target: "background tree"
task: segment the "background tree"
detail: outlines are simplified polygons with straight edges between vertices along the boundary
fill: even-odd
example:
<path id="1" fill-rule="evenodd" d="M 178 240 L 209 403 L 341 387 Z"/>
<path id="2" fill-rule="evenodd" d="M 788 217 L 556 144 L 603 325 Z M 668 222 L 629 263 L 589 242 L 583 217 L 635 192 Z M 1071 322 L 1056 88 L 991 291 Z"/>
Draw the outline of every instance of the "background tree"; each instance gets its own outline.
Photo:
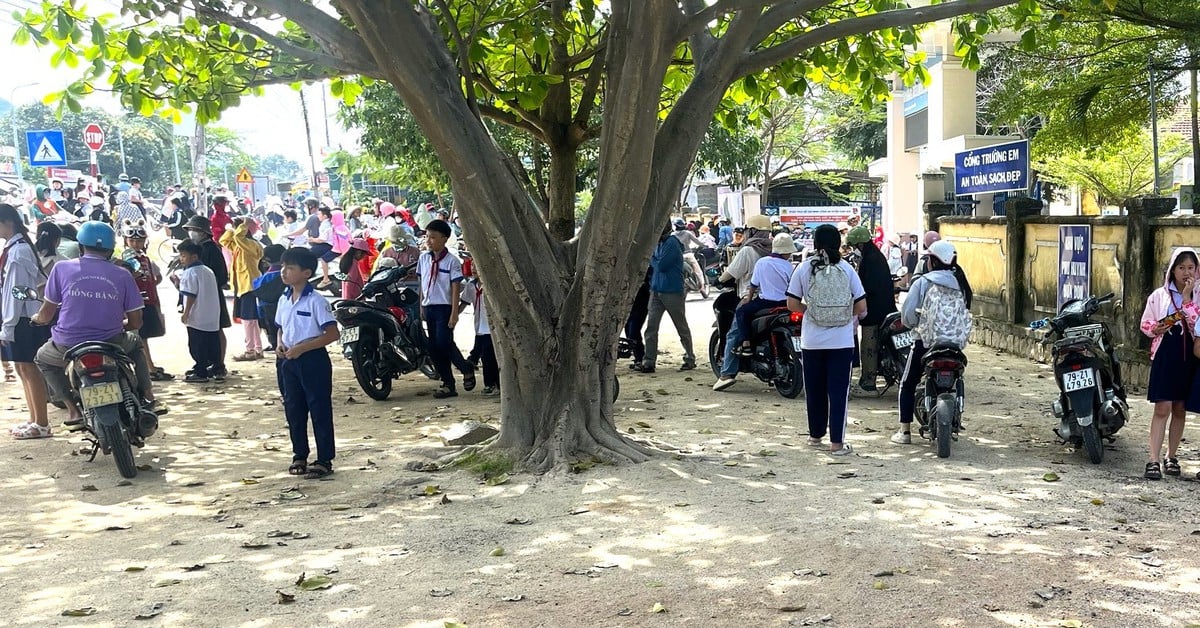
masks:
<path id="1" fill-rule="evenodd" d="M 1044 179 L 1063 186 L 1077 186 L 1086 192 L 1094 193 L 1100 207 L 1121 206 L 1127 198 L 1154 193 L 1154 173 L 1153 152 L 1150 133 L 1142 128 L 1110 139 L 1096 147 L 1064 149 L 1035 160 L 1032 164 Z M 1160 165 L 1168 170 L 1190 153 L 1190 145 L 1179 134 L 1163 133 L 1160 137 Z"/>
<path id="2" fill-rule="evenodd" d="M 123 7 L 140 17 L 136 28 L 80 13 L 73 5 L 46 5 L 24 16 L 19 35 L 50 45 L 56 58 L 86 56 L 79 81 L 61 95 L 68 107 L 95 84 L 111 83 L 128 106 L 149 113 L 158 99 L 179 108 L 193 102 L 202 123 L 262 83 L 357 75 L 381 79 L 393 85 L 449 175 L 466 234 L 486 282 L 502 373 L 501 433 L 492 447 L 534 470 L 547 470 L 585 456 L 612 462 L 646 459 L 651 451 L 618 435 L 611 415 L 617 332 L 632 297 L 628 287 L 641 273 L 690 169 L 701 140 L 728 93 L 735 99 L 771 98 L 776 86 L 801 94 L 810 82 L 843 84 L 867 101 L 887 96 L 891 87 L 883 78 L 897 71 L 911 81 L 925 76 L 920 56 L 904 49 L 917 43 L 914 25 L 1009 5 L 1012 0 L 956 0 L 911 9 L 890 0 L 716 0 L 611 0 L 601 6 L 591 0 L 379 2 L 375 0 L 336 0 L 332 15 L 314 4 L 268 0 L 173 2 L 126 0 Z M 486 116 L 537 135 L 551 153 L 548 221 L 522 179 L 481 119 Z M 578 235 L 573 234 L 578 148 L 591 139 L 599 139 L 597 178 L 591 208 Z M 967 50 L 994 24 L 992 17 L 966 17 L 958 31 Z M 356 84 L 335 78 L 330 87 L 336 96 L 358 96 Z M 261 18 L 282 18 L 280 32 L 263 29 Z M 166 12 L 181 10 L 184 17 L 167 19 Z M 1023 0 L 1026 13 L 1037 7 Z"/>

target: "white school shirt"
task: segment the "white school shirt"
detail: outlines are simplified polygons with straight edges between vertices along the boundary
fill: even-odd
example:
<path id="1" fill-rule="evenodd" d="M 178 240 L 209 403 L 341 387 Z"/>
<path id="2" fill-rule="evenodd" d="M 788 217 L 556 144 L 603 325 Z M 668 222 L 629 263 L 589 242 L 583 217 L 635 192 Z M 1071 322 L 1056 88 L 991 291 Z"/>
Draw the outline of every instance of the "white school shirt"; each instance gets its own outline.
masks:
<path id="1" fill-rule="evenodd" d="M 476 335 L 490 335 L 490 328 L 485 300 L 483 296 L 483 291 L 475 281 L 465 282 L 463 288 L 461 295 L 461 300 L 471 304 L 475 325 Z"/>
<path id="2" fill-rule="evenodd" d="M 220 296 L 215 275 L 207 266 L 200 262 L 187 267 L 181 272 L 179 290 L 182 295 L 193 297 L 195 301 L 188 320 L 185 326 L 205 332 L 215 332 L 220 330 Z"/>
<path id="3" fill-rule="evenodd" d="M 418 266 L 417 270 L 420 280 L 421 305 L 451 305 L 451 284 L 463 281 L 463 273 L 461 260 L 447 249 L 443 251 L 434 271 L 434 258 L 432 252 L 422 253 L 418 261 Z"/>
<path id="4" fill-rule="evenodd" d="M 281 343 L 289 349 L 308 340 L 321 336 L 326 328 L 336 324 L 329 302 L 314 290 L 313 285 L 306 285 L 299 299 L 292 301 L 293 290 L 288 286 L 278 301 L 275 321 L 280 329 Z"/>
<path id="5" fill-rule="evenodd" d="M 786 294 L 790 281 L 793 268 L 790 261 L 774 255 L 762 258 L 755 263 L 751 284 L 758 287 L 760 299 L 773 301 L 781 301 L 786 300 Z"/>
<path id="6" fill-rule="evenodd" d="M 820 350 L 854 348 L 855 327 L 858 319 L 852 316 L 850 322 L 840 327 L 822 327 L 812 323 L 810 317 L 805 316 L 802 325 L 801 348 L 807 350 Z M 812 268 L 815 258 L 809 258 L 799 265 L 793 272 L 787 292 L 787 296 L 803 300 L 807 294 L 812 276 Z M 865 291 L 858 275 L 850 264 L 844 260 L 839 260 L 838 267 L 847 274 L 854 303 L 865 298 Z"/>

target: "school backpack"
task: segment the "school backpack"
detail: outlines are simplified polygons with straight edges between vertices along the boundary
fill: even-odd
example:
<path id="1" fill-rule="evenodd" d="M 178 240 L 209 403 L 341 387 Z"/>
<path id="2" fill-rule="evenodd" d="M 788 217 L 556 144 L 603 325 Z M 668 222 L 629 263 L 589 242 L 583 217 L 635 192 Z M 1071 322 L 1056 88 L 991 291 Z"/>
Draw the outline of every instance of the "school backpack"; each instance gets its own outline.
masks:
<path id="1" fill-rule="evenodd" d="M 807 307 L 805 313 L 805 319 L 820 327 L 842 327 L 850 323 L 853 317 L 853 298 L 850 279 L 846 272 L 840 265 L 830 264 L 815 269 L 806 297 Z"/>
<path id="2" fill-rule="evenodd" d="M 967 345 L 973 325 L 973 320 L 966 304 L 963 292 L 931 281 L 921 301 L 921 316 L 916 332 L 926 348 L 943 345 L 951 345 L 961 349 Z"/>

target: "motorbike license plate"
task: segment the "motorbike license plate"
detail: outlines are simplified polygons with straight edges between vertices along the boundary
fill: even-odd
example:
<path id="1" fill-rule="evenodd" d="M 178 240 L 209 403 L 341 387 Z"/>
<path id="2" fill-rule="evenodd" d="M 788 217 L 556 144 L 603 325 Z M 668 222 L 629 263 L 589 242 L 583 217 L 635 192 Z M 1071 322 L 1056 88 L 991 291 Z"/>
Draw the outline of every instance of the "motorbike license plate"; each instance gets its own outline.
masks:
<path id="1" fill-rule="evenodd" d="M 1096 386 L 1095 377 L 1095 369 L 1088 368 L 1077 371 L 1068 371 L 1063 374 L 1063 387 L 1065 392 L 1071 392 L 1085 389 Z"/>
<path id="2" fill-rule="evenodd" d="M 792 345 L 795 352 L 801 352 L 801 336 L 792 336 L 791 339 Z"/>
<path id="3" fill-rule="evenodd" d="M 122 402 L 122 397 L 119 384 L 114 382 L 89 385 L 81 388 L 79 391 L 81 406 L 85 409 L 91 409 L 104 406 L 116 404 Z"/>
<path id="4" fill-rule="evenodd" d="M 342 329 L 340 336 L 340 343 L 343 345 L 356 342 L 360 339 L 360 327 L 349 327 Z"/>
<path id="5" fill-rule="evenodd" d="M 898 349 L 902 349 L 910 347 L 914 344 L 914 335 L 912 331 L 907 331 L 894 335 L 892 338 L 894 348 Z"/>

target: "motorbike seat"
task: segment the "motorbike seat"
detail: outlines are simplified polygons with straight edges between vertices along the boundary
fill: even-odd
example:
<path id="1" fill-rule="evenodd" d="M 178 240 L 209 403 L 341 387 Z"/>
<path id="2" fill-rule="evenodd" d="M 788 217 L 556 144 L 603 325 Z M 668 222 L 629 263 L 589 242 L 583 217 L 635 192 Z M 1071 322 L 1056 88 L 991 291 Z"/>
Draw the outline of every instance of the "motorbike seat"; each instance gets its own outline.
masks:
<path id="1" fill-rule="evenodd" d="M 751 333 L 752 337 L 756 337 L 768 331 L 775 323 L 780 316 L 786 317 L 790 317 L 790 312 L 786 306 L 765 309 L 757 312 L 751 322 Z"/>
<path id="2" fill-rule="evenodd" d="M 129 360 L 129 357 L 120 346 L 111 343 L 100 341 L 85 341 L 74 346 L 65 353 L 65 359 L 73 361 L 83 354 L 92 353 L 101 353 L 124 360 Z"/>
<path id="3" fill-rule="evenodd" d="M 936 345 L 928 350 L 922 360 L 927 363 L 937 360 L 951 360 L 959 362 L 965 367 L 968 362 L 967 358 L 959 347 L 952 345 Z"/>

